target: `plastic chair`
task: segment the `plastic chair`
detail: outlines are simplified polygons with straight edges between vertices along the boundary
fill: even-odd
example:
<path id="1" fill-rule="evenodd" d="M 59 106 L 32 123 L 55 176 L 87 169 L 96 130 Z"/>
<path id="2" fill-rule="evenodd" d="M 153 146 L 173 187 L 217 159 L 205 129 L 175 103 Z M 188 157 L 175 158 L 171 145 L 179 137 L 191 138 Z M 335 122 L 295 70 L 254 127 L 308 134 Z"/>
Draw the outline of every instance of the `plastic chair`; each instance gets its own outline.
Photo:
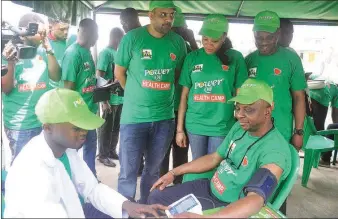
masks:
<path id="1" fill-rule="evenodd" d="M 333 161 L 334 166 L 335 165 L 337 156 L 338 142 L 338 129 L 327 130 L 317 131 L 314 124 L 313 118 L 307 115 L 304 126 L 305 127 L 304 144 L 303 151 L 304 149 L 304 160 L 302 180 L 302 186 L 306 188 L 311 173 L 312 167 L 317 168 L 319 163 L 320 157 L 321 152 L 325 152 L 335 150 Z M 325 137 L 323 137 L 327 135 L 334 135 L 334 141 Z"/>
<path id="2" fill-rule="evenodd" d="M 297 179 L 300 163 L 298 152 L 294 149 L 292 145 L 290 145 L 291 159 L 292 160 L 290 173 L 286 179 L 280 183 L 277 189 L 268 201 L 274 209 L 279 209 L 291 191 L 293 186 L 295 183 Z M 210 180 L 213 176 L 216 170 L 216 169 L 210 171 L 202 173 L 195 174 L 185 174 L 183 177 L 183 182 L 191 181 L 194 180 L 199 179 L 206 178 Z M 209 209 L 208 212 L 213 212 L 212 209 Z"/>

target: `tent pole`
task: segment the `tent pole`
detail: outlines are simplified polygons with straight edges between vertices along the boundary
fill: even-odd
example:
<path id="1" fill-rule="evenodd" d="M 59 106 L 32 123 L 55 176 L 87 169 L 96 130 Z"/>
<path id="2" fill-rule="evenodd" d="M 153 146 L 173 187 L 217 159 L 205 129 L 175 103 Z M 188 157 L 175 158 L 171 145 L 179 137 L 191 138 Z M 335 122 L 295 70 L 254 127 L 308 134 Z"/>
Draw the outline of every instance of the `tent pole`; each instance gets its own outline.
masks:
<path id="1" fill-rule="evenodd" d="M 239 17 L 240 13 L 244 3 L 244 0 L 242 0 L 236 14 L 236 17 Z"/>

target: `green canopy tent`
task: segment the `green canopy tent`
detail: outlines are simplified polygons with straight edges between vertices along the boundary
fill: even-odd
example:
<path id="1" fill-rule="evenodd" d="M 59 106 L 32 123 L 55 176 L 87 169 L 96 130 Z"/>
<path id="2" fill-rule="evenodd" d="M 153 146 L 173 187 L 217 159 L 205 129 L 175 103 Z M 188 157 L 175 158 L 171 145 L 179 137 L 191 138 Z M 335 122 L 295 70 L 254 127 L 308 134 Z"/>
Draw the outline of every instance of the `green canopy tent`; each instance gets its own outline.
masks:
<path id="1" fill-rule="evenodd" d="M 251 23 L 254 16 L 259 12 L 263 10 L 270 10 L 274 11 L 281 17 L 290 18 L 296 23 L 324 25 L 338 25 L 338 1 L 304 1 L 300 0 L 296 1 L 254 1 L 250 0 L 246 1 L 174 1 L 177 6 L 181 8 L 183 12 L 187 17 L 191 17 L 195 19 L 200 19 L 207 14 L 214 13 L 218 13 L 226 15 L 231 22 L 240 22 Z M 83 17 L 93 17 L 98 13 L 105 13 L 114 14 L 118 13 L 123 9 L 127 7 L 132 7 L 141 12 L 147 12 L 149 1 L 97 1 L 83 0 L 79 1 L 73 0 L 62 0 L 60 1 L 12 1 L 12 2 L 33 8 L 36 12 L 44 14 L 50 17 L 66 18 L 75 26 Z"/>

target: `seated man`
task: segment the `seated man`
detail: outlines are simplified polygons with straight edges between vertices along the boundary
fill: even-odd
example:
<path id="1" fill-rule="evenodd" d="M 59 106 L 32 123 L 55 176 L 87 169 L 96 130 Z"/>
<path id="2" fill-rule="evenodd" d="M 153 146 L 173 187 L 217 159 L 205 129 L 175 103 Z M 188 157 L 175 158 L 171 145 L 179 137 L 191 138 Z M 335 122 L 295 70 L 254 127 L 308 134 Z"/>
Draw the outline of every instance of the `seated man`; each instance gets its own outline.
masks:
<path id="1" fill-rule="evenodd" d="M 157 209 L 166 209 L 160 205 L 149 206 L 132 203 L 115 191 L 107 186 L 98 182 L 82 158 L 77 154 L 77 150 L 84 144 L 88 130 L 94 130 L 103 124 L 104 120 L 92 113 L 90 111 L 79 93 L 68 89 L 58 88 L 47 92 L 41 97 L 36 106 L 35 111 L 43 126 L 43 132 L 28 143 L 13 163 L 7 174 L 5 200 L 6 204 L 4 216 L 8 218 L 106 218 L 114 217 L 119 219 L 123 216 L 139 217 L 146 213 L 157 215 Z M 123 210 L 127 214 L 122 214 Z"/>
<path id="2" fill-rule="evenodd" d="M 148 199 L 148 203 L 156 203 L 169 205 L 192 192 L 200 202 L 203 210 L 226 206 L 225 208 L 209 217 L 232 218 L 246 218 L 259 212 L 263 206 L 277 187 L 279 183 L 287 177 L 290 171 L 291 165 L 291 154 L 289 145 L 281 134 L 274 126 L 273 119 L 271 115 L 273 108 L 273 91 L 265 82 L 254 79 L 247 79 L 241 87 L 237 96 L 228 101 L 236 102 L 235 111 L 235 115 L 238 120 L 215 153 L 204 156 L 198 159 L 180 166 L 170 171 L 162 177 L 153 185 L 152 190 L 153 190 Z M 188 182 L 175 186 L 166 188 L 166 186 L 172 183 L 175 177 L 181 175 L 189 173 L 200 173 L 215 169 L 213 168 L 218 168 L 211 180 L 203 179 Z M 196 218 L 199 216 L 191 213 L 184 213 L 179 217 L 192 217 Z"/>

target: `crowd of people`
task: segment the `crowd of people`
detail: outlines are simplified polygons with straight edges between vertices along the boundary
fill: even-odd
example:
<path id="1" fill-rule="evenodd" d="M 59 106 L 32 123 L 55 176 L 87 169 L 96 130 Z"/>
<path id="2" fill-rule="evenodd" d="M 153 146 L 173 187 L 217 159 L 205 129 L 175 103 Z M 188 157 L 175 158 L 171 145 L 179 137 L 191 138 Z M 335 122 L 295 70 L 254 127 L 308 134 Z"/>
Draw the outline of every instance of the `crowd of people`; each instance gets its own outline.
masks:
<path id="1" fill-rule="evenodd" d="M 98 38 L 98 26 L 94 20 L 87 18 L 80 21 L 76 38 L 68 36 L 69 25 L 66 21 L 50 19 L 48 27 L 38 15 L 31 13 L 20 18 L 19 26 L 25 28 L 30 22 L 39 23 L 39 31 L 35 36 L 22 38 L 26 44 L 38 47 L 38 53 L 33 60 L 17 60 L 13 54 L 14 46 L 9 42 L 4 49 L 2 58 L 8 65 L 8 73 L 2 77 L 4 131 L 9 141 L 13 159 L 6 182 L 5 217 L 67 217 L 86 218 L 111 217 L 120 218 L 125 216 L 138 217 L 144 214 L 158 215 L 167 206 L 192 192 L 201 203 L 203 210 L 223 206 L 227 206 L 212 217 L 248 217 L 258 212 L 278 186 L 289 175 L 291 164 L 290 145 L 299 151 L 303 147 L 304 121 L 306 114 L 306 81 L 301 59 L 291 47 L 293 24 L 287 19 L 280 19 L 274 11 L 262 11 L 255 16 L 253 31 L 257 50 L 245 57 L 233 47 L 228 37 L 229 23 L 225 15 L 213 14 L 205 16 L 199 33 L 202 37 L 202 47 L 198 48 L 193 33 L 188 27 L 181 10 L 171 1 L 150 1 L 149 8 L 150 25 L 141 26 L 137 11 L 132 8 L 124 9 L 119 17 L 123 28 L 111 29 L 108 45 L 101 51 L 95 64 L 90 49 L 95 45 Z M 98 181 L 95 166 L 97 147 L 99 161 L 109 167 L 116 167 L 115 159 L 120 161 L 117 192 Z M 99 76 L 111 83 L 118 82 L 124 90 L 124 97 L 112 93 L 109 100 L 96 104 L 93 97 Z M 328 102 L 332 101 L 334 120 L 337 124 L 337 97 L 322 101 L 316 98 L 315 92 L 310 92 L 313 115 L 321 115 L 316 129 L 324 129 L 322 112 L 327 110 Z M 205 179 L 182 183 L 182 175 L 189 173 L 202 173 L 213 169 L 217 169 L 211 180 Z M 135 200 L 137 176 L 141 176 L 140 189 L 140 200 Z M 330 154 L 323 154 L 323 163 L 330 163 Z M 202 215 L 187 213 L 179 216 L 195 218 Z M 336 94 L 337 84 L 333 84 L 327 89 Z M 169 158 L 172 151 L 173 169 L 169 170 Z M 267 190 L 260 184 L 262 180 L 270 183 Z M 76 151 L 83 147 L 83 159 L 79 157 Z M 188 148 L 192 151 L 192 161 L 188 162 Z M 173 182 L 175 186 L 166 188 Z M 100 106 L 102 114 L 98 116 Z M 284 203 L 282 212 L 286 212 Z"/>

